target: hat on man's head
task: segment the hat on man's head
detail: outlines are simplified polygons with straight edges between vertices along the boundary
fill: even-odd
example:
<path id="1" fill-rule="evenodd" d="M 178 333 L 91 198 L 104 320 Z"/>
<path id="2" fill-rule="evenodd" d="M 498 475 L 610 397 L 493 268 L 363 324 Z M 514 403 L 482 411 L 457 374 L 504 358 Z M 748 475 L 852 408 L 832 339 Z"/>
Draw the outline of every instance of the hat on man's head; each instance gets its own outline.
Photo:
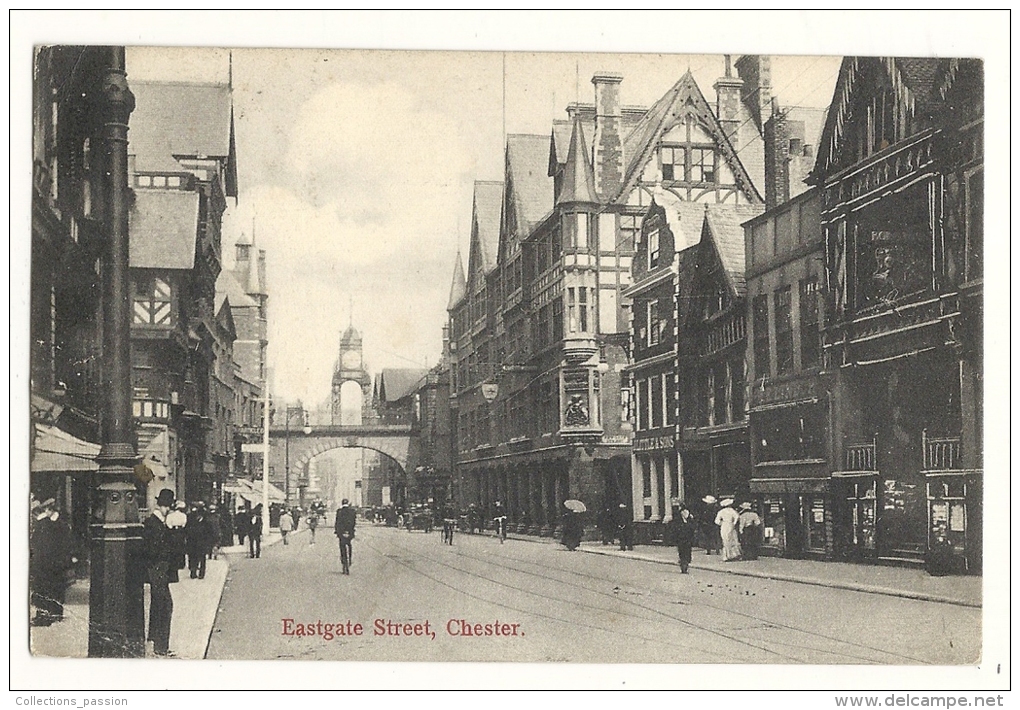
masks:
<path id="1" fill-rule="evenodd" d="M 745 501 L 740 504 L 739 508 L 742 510 L 751 510 L 753 505 L 749 502 Z"/>
<path id="2" fill-rule="evenodd" d="M 349 500 L 345 498 L 343 500 L 342 498 L 341 505 L 344 506 L 349 505 Z"/>
<path id="3" fill-rule="evenodd" d="M 720 502 L 720 506 L 725 508 L 733 505 L 734 501 L 732 498 L 726 498 Z"/>
<path id="4" fill-rule="evenodd" d="M 712 504 L 716 503 L 716 499 L 713 495 L 707 495 L 703 497 L 702 501 L 707 504 Z"/>
<path id="5" fill-rule="evenodd" d="M 175 495 L 171 489 L 162 489 L 158 495 L 155 503 L 159 506 L 170 507 L 174 505 Z"/>
<path id="6" fill-rule="evenodd" d="M 187 510 L 187 503 L 183 500 L 177 501 L 175 505 L 171 499 L 171 503 L 166 504 L 169 506 L 173 505 L 176 509 L 181 510 Z M 169 489 L 164 489 L 164 491 L 169 491 Z"/>

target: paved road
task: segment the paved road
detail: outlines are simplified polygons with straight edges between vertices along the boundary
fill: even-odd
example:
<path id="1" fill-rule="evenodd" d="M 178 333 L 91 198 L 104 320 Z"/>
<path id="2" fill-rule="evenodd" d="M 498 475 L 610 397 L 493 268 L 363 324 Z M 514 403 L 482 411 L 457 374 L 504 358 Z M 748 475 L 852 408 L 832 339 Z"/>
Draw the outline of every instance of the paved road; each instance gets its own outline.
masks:
<path id="1" fill-rule="evenodd" d="M 493 537 L 458 535 L 453 547 L 441 544 L 438 531 L 428 535 L 365 525 L 359 527 L 351 576 L 340 575 L 338 548 L 329 530 L 321 530 L 316 545 L 309 545 L 307 534 L 294 537 L 290 545 L 274 545 L 258 560 L 238 559 L 233 562 L 206 657 L 218 659 L 315 659 L 389 661 L 532 661 L 680 663 L 960 664 L 979 660 L 981 610 L 697 570 L 686 576 L 661 564 L 567 551 L 556 545 L 510 540 L 501 546 Z M 466 635 L 461 619 L 472 630 L 478 624 L 481 635 Z M 334 624 L 333 638 L 317 623 Z"/>

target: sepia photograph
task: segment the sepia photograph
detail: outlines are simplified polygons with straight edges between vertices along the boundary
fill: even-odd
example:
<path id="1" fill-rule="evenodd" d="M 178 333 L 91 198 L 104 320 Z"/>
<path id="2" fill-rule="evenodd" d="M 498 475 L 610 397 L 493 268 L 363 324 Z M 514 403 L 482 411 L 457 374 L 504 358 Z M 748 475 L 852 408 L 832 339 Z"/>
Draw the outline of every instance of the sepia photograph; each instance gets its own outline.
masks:
<path id="1" fill-rule="evenodd" d="M 71 674 L 38 687 L 90 687 L 74 661 L 104 668 L 127 659 L 195 661 L 196 676 L 156 684 L 195 690 L 232 684 L 248 668 L 269 670 L 240 687 L 288 690 L 300 675 L 343 671 L 359 688 L 394 687 L 384 675 L 414 668 L 396 687 L 431 687 L 430 673 L 459 673 L 446 687 L 558 687 L 601 687 L 598 667 L 615 676 L 653 664 L 656 688 L 914 688 L 909 679 L 1008 688 L 1009 658 L 996 627 L 1008 619 L 1008 433 L 998 421 L 985 437 L 985 390 L 1009 384 L 998 336 L 998 369 L 985 378 L 985 223 L 996 262 L 1009 221 L 985 215 L 985 117 L 991 67 L 979 53 L 918 50 L 917 40 L 880 51 L 783 51 L 750 39 L 650 46 L 422 47 L 267 41 L 272 23 L 365 22 L 367 43 L 395 13 L 191 13 L 186 16 L 247 21 L 253 35 L 140 42 L 128 32 L 69 42 L 33 18 L 26 101 L 10 105 L 31 143 L 12 153 L 12 205 L 24 201 L 18 235 L 30 227 L 11 338 L 28 346 L 12 354 L 11 451 L 12 538 L 12 644 L 29 670 L 57 662 Z M 845 13 L 758 13 L 777 29 L 839 24 Z M 467 21 L 568 23 L 585 13 L 465 13 Z M 729 14 L 629 13 L 630 20 L 667 19 L 716 31 Z M 420 19 L 438 25 L 461 14 L 424 12 Z M 732 684 L 721 679 L 745 667 L 751 674 Z M 962 12 L 982 28 L 993 17 Z M 996 474 L 985 488 L 985 455 Z"/>

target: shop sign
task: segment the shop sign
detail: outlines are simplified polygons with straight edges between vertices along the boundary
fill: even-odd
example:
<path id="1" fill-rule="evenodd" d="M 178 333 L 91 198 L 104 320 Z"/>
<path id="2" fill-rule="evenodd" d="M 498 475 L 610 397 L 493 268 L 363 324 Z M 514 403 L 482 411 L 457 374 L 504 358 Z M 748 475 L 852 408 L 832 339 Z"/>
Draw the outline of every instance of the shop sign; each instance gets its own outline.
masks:
<path id="1" fill-rule="evenodd" d="M 818 381 L 814 379 L 799 379 L 780 382 L 772 382 L 766 378 L 755 383 L 751 390 L 753 406 L 806 400 L 818 397 Z"/>
<path id="2" fill-rule="evenodd" d="M 636 439 L 633 444 L 633 450 L 636 452 L 664 450 L 672 450 L 675 446 L 675 440 L 673 436 L 661 436 L 657 437 L 652 437 L 641 439 Z"/>

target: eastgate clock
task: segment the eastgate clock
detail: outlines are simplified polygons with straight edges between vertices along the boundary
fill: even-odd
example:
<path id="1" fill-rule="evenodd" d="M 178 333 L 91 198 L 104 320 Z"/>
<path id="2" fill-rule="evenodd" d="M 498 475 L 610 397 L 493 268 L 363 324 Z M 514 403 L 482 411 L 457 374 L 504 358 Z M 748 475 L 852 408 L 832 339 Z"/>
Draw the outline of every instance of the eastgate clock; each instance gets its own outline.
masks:
<path id="1" fill-rule="evenodd" d="M 348 369 L 358 369 L 361 365 L 361 355 L 356 351 L 349 351 L 343 354 L 342 360 L 343 366 Z"/>

